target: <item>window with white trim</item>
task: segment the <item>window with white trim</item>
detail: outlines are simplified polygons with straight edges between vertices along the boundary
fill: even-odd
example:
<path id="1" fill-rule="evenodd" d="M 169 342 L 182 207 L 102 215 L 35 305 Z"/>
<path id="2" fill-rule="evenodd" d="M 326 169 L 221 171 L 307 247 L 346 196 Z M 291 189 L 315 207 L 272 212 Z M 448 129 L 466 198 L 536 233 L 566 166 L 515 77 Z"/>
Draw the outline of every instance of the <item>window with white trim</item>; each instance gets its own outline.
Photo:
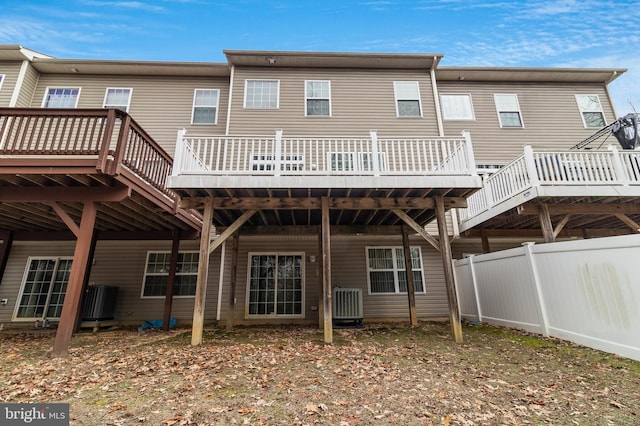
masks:
<path id="1" fill-rule="evenodd" d="M 606 126 L 606 122 L 601 103 L 597 94 L 576 94 L 575 96 L 578 107 L 580 111 L 584 126 L 587 128 L 600 128 Z"/>
<path id="2" fill-rule="evenodd" d="M 249 109 L 279 109 L 279 80 L 245 80 L 245 87 L 244 108 Z"/>
<path id="3" fill-rule="evenodd" d="M 52 258 L 38 257 L 29 257 L 23 278 L 20 293 L 14 314 L 14 318 L 18 320 L 53 319 L 59 318 L 61 313 L 71 268 L 72 257 L 56 257 Z"/>
<path id="4" fill-rule="evenodd" d="M 217 124 L 217 113 L 219 102 L 219 89 L 195 89 L 194 94 L 192 117 L 191 124 Z"/>
<path id="5" fill-rule="evenodd" d="M 305 116 L 331 116 L 331 94 L 330 81 L 320 80 L 307 80 L 305 83 Z"/>
<path id="6" fill-rule="evenodd" d="M 442 94 L 440 96 L 443 119 L 448 120 L 475 120 L 474 112 L 472 102 L 471 94 Z"/>
<path id="7" fill-rule="evenodd" d="M 249 317 L 267 316 L 290 317 L 304 317 L 304 253 L 249 253 L 249 264 L 247 294 L 247 311 Z"/>
<path id="8" fill-rule="evenodd" d="M 397 117 L 422 117 L 422 111 L 420 99 L 419 85 L 417 81 L 394 81 L 394 91 L 396 103 Z"/>
<path id="9" fill-rule="evenodd" d="M 494 99 L 500 123 L 500 127 L 524 127 L 520 109 L 518 99 L 516 94 L 494 94 Z"/>
<path id="10" fill-rule="evenodd" d="M 276 171 L 276 156 L 272 154 L 251 154 L 251 171 Z M 281 154 L 279 167 L 280 171 L 300 171 L 304 170 L 304 156 L 301 154 Z"/>
<path id="11" fill-rule="evenodd" d="M 80 92 L 80 88 L 47 88 L 42 107 L 45 108 L 76 108 L 78 101 Z"/>
<path id="12" fill-rule="evenodd" d="M 132 93 L 132 88 L 107 88 L 105 94 L 103 105 L 104 108 L 110 108 L 119 109 L 123 111 L 128 112 Z"/>
<path id="13" fill-rule="evenodd" d="M 369 294 L 398 294 L 407 292 L 407 277 L 405 265 L 404 252 L 403 247 L 366 247 L 367 263 L 367 269 L 369 289 Z M 424 293 L 425 291 L 421 251 L 420 247 L 410 247 L 415 293 Z"/>
<path id="14" fill-rule="evenodd" d="M 167 251 L 160 251 L 156 252 L 148 252 L 147 257 L 141 297 L 164 297 L 166 294 L 170 265 L 170 260 L 171 252 Z M 195 296 L 198 268 L 198 263 L 199 253 L 196 251 L 187 251 L 183 252 L 179 252 L 173 292 L 173 296 Z"/>

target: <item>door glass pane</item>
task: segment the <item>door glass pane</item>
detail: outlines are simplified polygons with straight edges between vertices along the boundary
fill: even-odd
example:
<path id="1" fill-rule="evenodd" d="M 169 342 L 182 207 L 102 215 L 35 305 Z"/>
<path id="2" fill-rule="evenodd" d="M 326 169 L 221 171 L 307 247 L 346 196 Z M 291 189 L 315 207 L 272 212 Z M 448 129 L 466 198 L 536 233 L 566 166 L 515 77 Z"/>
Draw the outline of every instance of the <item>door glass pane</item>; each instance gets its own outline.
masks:
<path id="1" fill-rule="evenodd" d="M 32 259 L 29 264 L 17 313 L 17 318 L 58 318 L 61 312 L 72 263 L 70 259 Z"/>

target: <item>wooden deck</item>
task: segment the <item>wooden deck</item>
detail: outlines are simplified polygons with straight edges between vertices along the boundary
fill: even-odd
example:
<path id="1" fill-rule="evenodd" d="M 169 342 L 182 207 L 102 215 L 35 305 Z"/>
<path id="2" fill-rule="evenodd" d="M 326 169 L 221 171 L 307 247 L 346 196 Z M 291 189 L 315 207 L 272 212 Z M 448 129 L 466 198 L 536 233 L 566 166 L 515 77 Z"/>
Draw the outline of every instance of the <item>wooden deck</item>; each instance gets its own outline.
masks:
<path id="1" fill-rule="evenodd" d="M 95 201 L 99 203 L 95 229 L 102 232 L 166 232 L 177 228 L 185 231 L 201 229 L 200 214 L 179 208 L 179 196 L 165 185 L 173 165 L 173 159 L 125 112 L 112 109 L 30 109 L 0 108 L 0 228 L 23 233 L 36 232 L 43 236 L 60 234 L 68 230 L 68 224 L 56 213 L 63 212 L 72 220 L 79 220 L 83 201 Z"/>
<path id="2" fill-rule="evenodd" d="M 581 150 L 537 152 L 526 146 L 524 154 L 484 180 L 482 189 L 467 199 L 467 208 L 460 211 L 460 229 L 470 235 L 517 236 L 539 236 L 546 233 L 550 240 L 558 236 L 585 237 L 605 235 L 618 235 L 638 231 L 640 220 L 640 151 L 620 150 L 613 146 L 608 149 L 598 150 Z"/>

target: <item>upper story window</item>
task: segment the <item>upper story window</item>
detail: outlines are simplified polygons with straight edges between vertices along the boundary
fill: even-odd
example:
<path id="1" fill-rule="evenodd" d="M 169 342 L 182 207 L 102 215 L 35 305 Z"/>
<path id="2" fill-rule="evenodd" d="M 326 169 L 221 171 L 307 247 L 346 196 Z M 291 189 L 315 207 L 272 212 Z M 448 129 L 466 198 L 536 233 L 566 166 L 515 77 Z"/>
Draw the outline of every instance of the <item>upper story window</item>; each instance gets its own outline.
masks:
<path id="1" fill-rule="evenodd" d="M 422 117 L 419 88 L 418 82 L 414 81 L 401 82 L 397 81 L 394 84 L 394 90 L 396 102 L 397 116 L 400 117 Z"/>
<path id="2" fill-rule="evenodd" d="M 132 88 L 107 88 L 105 94 L 103 106 L 105 108 L 112 108 L 119 109 L 123 111 L 128 112 L 130 104 L 132 92 Z"/>
<path id="3" fill-rule="evenodd" d="M 501 127 L 524 127 L 520 109 L 518 99 L 516 94 L 494 94 L 495 103 Z"/>
<path id="4" fill-rule="evenodd" d="M 244 108 L 251 109 L 275 109 L 279 108 L 279 81 L 275 80 L 245 80 L 245 89 Z"/>
<path id="5" fill-rule="evenodd" d="M 475 120 L 474 112 L 472 102 L 471 94 L 443 94 L 440 96 L 443 118 L 446 120 Z"/>
<path id="6" fill-rule="evenodd" d="M 217 124 L 217 112 L 219 101 L 219 89 L 195 89 L 194 94 L 192 117 L 192 124 Z"/>
<path id="7" fill-rule="evenodd" d="M 407 293 L 407 274 L 405 265 L 404 252 L 403 247 L 367 247 L 366 251 L 367 257 L 367 268 L 370 294 Z M 423 273 L 422 258 L 420 247 L 410 247 L 412 276 L 413 274 L 415 293 L 424 293 L 425 289 Z"/>
<path id="8" fill-rule="evenodd" d="M 606 125 L 604 114 L 598 95 L 592 94 L 581 95 L 575 95 L 578 106 L 582 117 L 583 123 L 586 128 L 600 128 Z"/>
<path id="9" fill-rule="evenodd" d="M 47 88 L 43 103 L 43 108 L 76 108 L 80 92 L 80 88 Z"/>
<path id="10" fill-rule="evenodd" d="M 164 297 L 166 294 L 170 263 L 170 258 L 171 252 L 148 252 L 142 291 L 142 297 Z M 173 292 L 174 296 L 195 296 L 198 267 L 198 263 L 199 253 L 190 251 L 179 252 Z"/>
<path id="11" fill-rule="evenodd" d="M 331 116 L 331 96 L 330 81 L 307 80 L 305 83 L 305 116 Z"/>

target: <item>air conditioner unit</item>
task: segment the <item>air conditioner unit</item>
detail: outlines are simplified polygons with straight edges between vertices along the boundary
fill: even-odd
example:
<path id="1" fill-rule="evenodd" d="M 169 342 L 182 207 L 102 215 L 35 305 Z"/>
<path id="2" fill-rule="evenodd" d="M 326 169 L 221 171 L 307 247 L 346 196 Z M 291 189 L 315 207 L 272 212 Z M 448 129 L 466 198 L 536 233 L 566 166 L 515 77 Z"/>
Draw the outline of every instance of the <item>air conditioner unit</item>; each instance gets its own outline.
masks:
<path id="1" fill-rule="evenodd" d="M 342 325 L 351 324 L 359 326 L 362 324 L 363 316 L 362 290 L 359 288 L 352 288 L 334 287 L 332 291 L 332 316 L 334 325 Z"/>
<path id="2" fill-rule="evenodd" d="M 118 286 L 94 285 L 95 286 L 88 286 L 83 303 L 82 318 L 83 321 L 96 321 L 113 320 L 114 316 L 118 291 Z"/>

